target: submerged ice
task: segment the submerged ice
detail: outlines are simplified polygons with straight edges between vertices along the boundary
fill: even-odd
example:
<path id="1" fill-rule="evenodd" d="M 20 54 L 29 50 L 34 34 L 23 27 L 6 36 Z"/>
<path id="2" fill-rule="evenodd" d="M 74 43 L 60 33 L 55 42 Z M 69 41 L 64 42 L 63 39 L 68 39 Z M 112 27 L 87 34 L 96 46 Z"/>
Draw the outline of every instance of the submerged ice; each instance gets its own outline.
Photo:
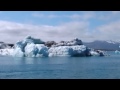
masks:
<path id="1" fill-rule="evenodd" d="M 45 57 L 60 56 L 87 56 L 100 55 L 100 52 L 96 52 L 87 47 L 88 46 L 83 45 L 82 41 L 78 39 L 77 38 L 72 40 L 73 41 L 62 41 L 58 43 L 52 42 L 54 41 L 50 42 L 47 42 L 47 43 L 43 41 L 40 39 L 36 39 L 30 36 L 27 36 L 26 38 L 20 41 L 16 42 L 16 43 L 13 48 L 9 49 L 11 48 L 0 49 L 0 55 L 9 55 L 17 57 Z"/>

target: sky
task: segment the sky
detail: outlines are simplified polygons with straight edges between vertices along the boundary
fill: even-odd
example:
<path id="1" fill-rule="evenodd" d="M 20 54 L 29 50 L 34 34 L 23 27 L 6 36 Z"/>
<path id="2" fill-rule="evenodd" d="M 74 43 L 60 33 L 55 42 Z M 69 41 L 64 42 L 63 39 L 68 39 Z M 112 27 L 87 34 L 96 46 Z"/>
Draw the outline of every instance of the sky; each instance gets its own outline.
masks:
<path id="1" fill-rule="evenodd" d="M 0 37 L 1 35 L 0 41 L 2 41 L 8 43 L 14 43 L 20 40 L 23 40 L 26 36 L 30 36 L 41 39 L 41 40 L 45 41 L 49 41 L 53 40 L 57 42 L 64 40 L 64 41 L 71 40 L 75 38 L 78 38 L 85 42 L 90 42 L 96 40 L 112 40 L 117 41 L 115 40 L 120 40 L 120 11 L 0 11 Z"/>

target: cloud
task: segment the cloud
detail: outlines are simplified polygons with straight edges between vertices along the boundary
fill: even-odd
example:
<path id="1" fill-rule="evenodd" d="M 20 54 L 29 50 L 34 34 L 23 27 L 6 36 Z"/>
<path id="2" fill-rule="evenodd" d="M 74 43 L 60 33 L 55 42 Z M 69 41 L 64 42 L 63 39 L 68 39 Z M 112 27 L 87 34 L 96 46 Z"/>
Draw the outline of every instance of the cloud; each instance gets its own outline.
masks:
<path id="1" fill-rule="evenodd" d="M 61 16 L 53 14 L 47 15 L 46 15 L 42 13 L 33 13 L 32 15 L 33 17 L 42 18 L 56 18 L 61 17 Z"/>
<path id="2" fill-rule="evenodd" d="M 96 16 L 97 16 L 96 19 L 97 19 L 105 21 L 114 21 L 119 19 L 120 21 L 120 11 L 99 11 Z"/>
<path id="3" fill-rule="evenodd" d="M 87 31 L 89 26 L 89 23 L 87 22 L 72 22 L 64 23 L 60 25 L 55 26 L 45 25 L 40 25 L 24 24 L 19 23 L 4 21 L 0 21 L 0 37 L 1 35 L 0 41 L 2 41 L 10 43 L 15 43 L 16 41 L 24 39 L 24 37 L 28 36 L 29 35 L 30 35 L 36 38 L 39 38 L 46 41 L 49 40 L 61 41 L 62 40 L 69 40 L 73 39 L 77 37 L 81 39 L 87 39 L 87 36 L 89 36 Z"/>
<path id="4" fill-rule="evenodd" d="M 82 40 L 83 41 L 103 40 L 119 40 L 120 38 L 120 20 L 115 21 L 106 23 L 106 24 L 99 26 L 98 26 L 92 30 L 90 30 L 91 24 L 88 20 L 74 21 L 64 23 L 60 23 L 62 24 L 51 26 L 53 25 L 39 25 L 27 24 L 12 22 L 8 21 L 4 21 L 0 20 L 0 37 L 1 35 L 0 41 L 8 42 L 9 43 L 15 43 L 16 41 L 24 39 L 26 36 L 30 35 L 36 38 L 39 38 L 45 41 L 52 40 L 58 41 L 65 40 L 70 40 L 76 38 L 76 37 Z M 78 17 L 79 19 L 79 16 L 73 16 L 77 18 Z M 53 16 L 52 16 L 50 17 L 55 17 Z M 88 17 L 87 15 L 86 17 Z"/>
<path id="5" fill-rule="evenodd" d="M 79 14 L 77 13 L 69 15 L 65 14 L 67 15 L 65 15 L 51 14 L 45 14 L 36 12 L 32 14 L 33 17 L 40 18 L 51 18 L 49 19 L 58 18 L 63 18 L 76 19 L 88 20 L 88 19 L 96 17 L 95 16 L 95 12 L 91 12 L 93 11 L 89 12 L 83 12 L 83 14 Z"/>
<path id="6" fill-rule="evenodd" d="M 94 33 L 93 34 L 95 39 L 104 40 L 115 40 L 113 41 L 118 40 L 120 40 L 120 21 L 114 21 L 116 22 L 111 22 L 101 26 L 97 27 Z"/>
<path id="7" fill-rule="evenodd" d="M 74 14 L 70 16 L 69 17 L 73 19 L 80 19 L 87 20 L 95 17 L 96 16 L 95 12 L 91 11 L 85 11 L 87 12 L 83 12 L 83 14 Z"/>
<path id="8" fill-rule="evenodd" d="M 113 15 L 114 14 L 120 14 L 120 11 L 111 11 Z"/>

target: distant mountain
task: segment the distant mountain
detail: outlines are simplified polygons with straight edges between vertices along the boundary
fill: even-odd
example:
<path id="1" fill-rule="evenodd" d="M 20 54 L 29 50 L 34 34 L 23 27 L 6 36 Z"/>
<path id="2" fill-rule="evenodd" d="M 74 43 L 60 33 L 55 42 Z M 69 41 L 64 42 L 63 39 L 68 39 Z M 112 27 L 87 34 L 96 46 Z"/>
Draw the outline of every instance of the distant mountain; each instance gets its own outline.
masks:
<path id="1" fill-rule="evenodd" d="M 120 41 L 113 41 L 111 40 L 107 41 L 103 41 L 95 40 L 97 41 L 89 42 L 84 42 L 82 43 L 88 47 L 95 49 L 108 50 L 120 50 L 119 45 L 120 47 Z"/>

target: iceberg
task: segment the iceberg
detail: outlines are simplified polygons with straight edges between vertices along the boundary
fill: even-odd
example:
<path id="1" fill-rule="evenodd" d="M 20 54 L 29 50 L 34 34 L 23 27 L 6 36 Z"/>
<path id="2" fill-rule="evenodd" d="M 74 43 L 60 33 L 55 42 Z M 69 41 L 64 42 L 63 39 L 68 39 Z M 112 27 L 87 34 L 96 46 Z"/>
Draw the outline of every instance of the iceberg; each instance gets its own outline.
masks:
<path id="1" fill-rule="evenodd" d="M 0 55 L 12 55 L 14 50 L 15 49 L 11 49 L 5 48 L 7 49 L 0 49 Z"/>
<path id="2" fill-rule="evenodd" d="M 24 52 L 20 49 L 22 48 L 17 47 L 19 48 L 15 48 L 11 54 L 12 56 L 19 57 L 24 57 Z"/>
<path id="3" fill-rule="evenodd" d="M 30 36 L 27 36 L 25 39 L 18 41 L 15 43 L 13 48 L 10 48 L 0 49 L 0 55 L 10 55 L 16 57 L 45 57 L 60 56 L 90 56 L 99 55 L 103 55 L 103 53 L 101 51 L 97 52 L 92 50 L 86 46 L 84 45 L 83 45 L 82 41 L 77 38 L 76 38 L 71 41 L 62 41 L 58 43 L 54 42 L 56 41 L 51 41 L 45 42 L 40 39 L 36 39 Z"/>
<path id="4" fill-rule="evenodd" d="M 120 51 L 116 50 L 115 52 L 116 54 L 120 54 Z"/>
<path id="5" fill-rule="evenodd" d="M 19 41 L 15 44 L 15 48 L 17 48 L 17 47 L 21 48 L 21 49 L 24 53 L 24 49 L 28 43 L 40 44 L 44 44 L 46 42 L 41 41 L 43 40 L 32 38 L 34 37 L 28 36 L 24 39 L 25 40 Z"/>
<path id="6" fill-rule="evenodd" d="M 91 55 L 96 56 L 100 56 L 98 55 L 100 54 L 95 51 L 90 51 Z"/>
<path id="7" fill-rule="evenodd" d="M 60 46 L 58 47 L 52 47 L 48 50 L 50 58 L 52 56 L 67 56 L 72 54 L 73 50 L 73 49 L 68 46 Z"/>
<path id="8" fill-rule="evenodd" d="M 30 45 L 29 42 L 25 48 L 25 56 L 28 57 L 40 57 L 44 56 L 47 57 L 48 55 L 48 48 L 43 44 L 35 44 L 31 43 Z"/>
<path id="9" fill-rule="evenodd" d="M 107 53 L 107 52 L 99 50 L 94 50 L 94 49 L 90 51 L 91 55 L 94 56 L 109 56 Z"/>
<path id="10" fill-rule="evenodd" d="M 62 46 L 56 47 L 52 47 L 48 50 L 49 54 L 49 56 L 90 56 L 90 51 L 89 53 L 90 49 L 89 49 L 84 45 L 77 45 L 75 46 Z"/>

